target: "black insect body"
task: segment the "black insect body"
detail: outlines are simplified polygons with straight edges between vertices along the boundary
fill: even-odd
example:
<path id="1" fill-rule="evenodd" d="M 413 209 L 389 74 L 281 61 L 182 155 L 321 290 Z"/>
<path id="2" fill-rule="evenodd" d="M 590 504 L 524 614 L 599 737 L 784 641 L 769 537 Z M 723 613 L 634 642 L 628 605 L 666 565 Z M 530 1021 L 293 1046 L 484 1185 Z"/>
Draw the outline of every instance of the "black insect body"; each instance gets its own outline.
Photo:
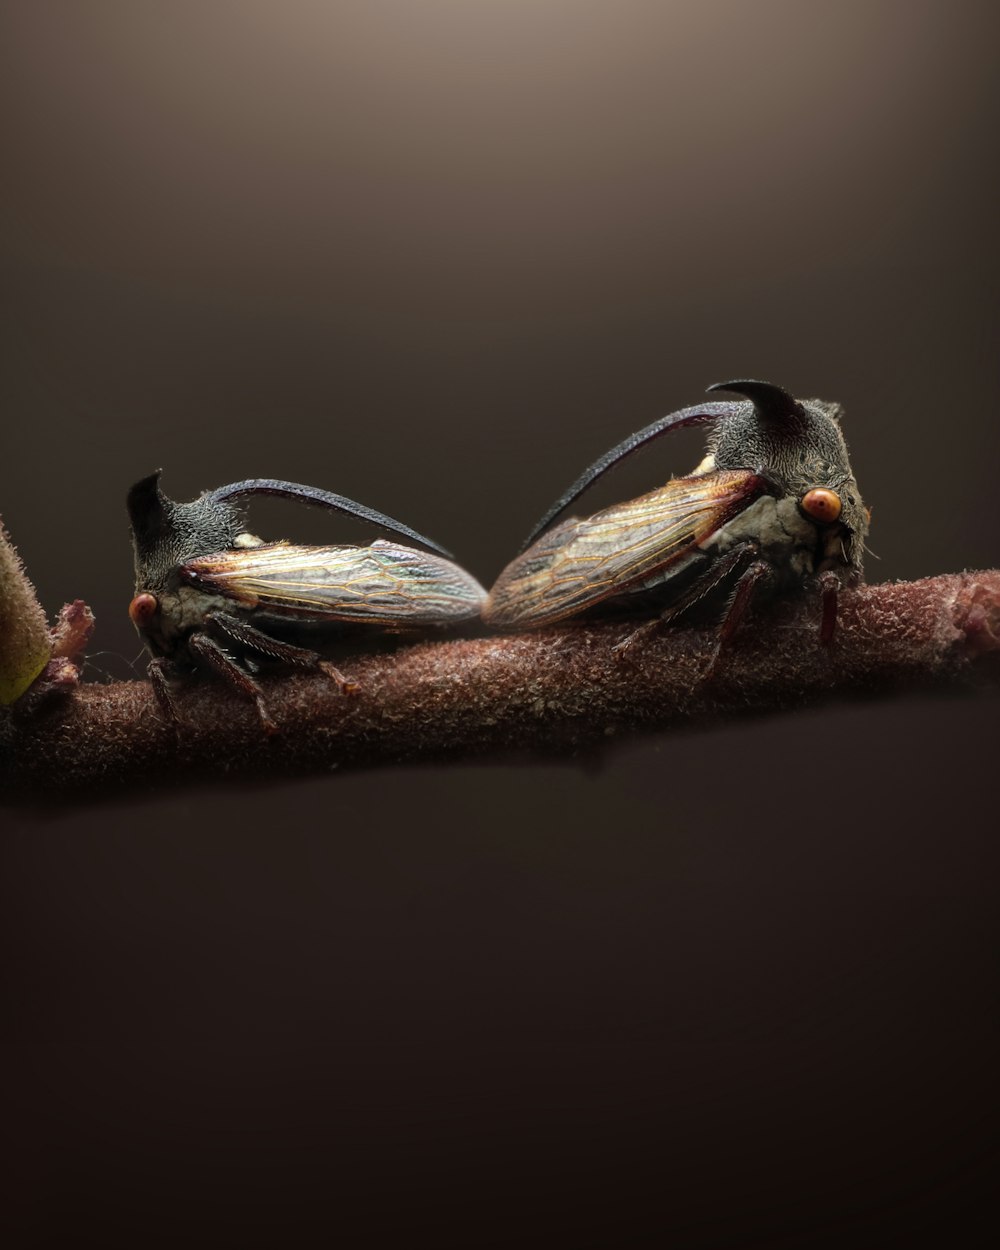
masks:
<path id="1" fill-rule="evenodd" d="M 195 668 L 214 672 L 240 694 L 254 700 L 265 729 L 275 729 L 254 676 L 265 659 L 324 671 L 346 691 L 354 689 L 333 665 L 288 638 L 304 631 L 335 635 L 341 626 L 366 627 L 389 633 L 460 624 L 478 617 L 486 591 L 435 544 L 401 523 L 347 499 L 316 488 L 270 479 L 249 480 L 218 488 L 189 503 L 172 502 L 160 492 L 158 472 L 132 486 L 127 498 L 135 554 L 136 590 L 128 611 L 153 658 L 148 671 L 161 709 L 175 724 L 178 718 L 169 680 Z M 365 519 L 441 554 L 378 539 L 369 546 L 298 546 L 283 542 L 267 543 L 247 532 L 236 499 L 262 495 L 282 496 Z"/>
<path id="2" fill-rule="evenodd" d="M 720 648 L 736 631 L 754 598 L 765 591 L 778 592 L 813 583 L 822 591 L 821 640 L 829 643 L 835 630 L 838 589 L 860 579 L 868 521 L 839 426 L 840 406 L 818 400 L 797 400 L 776 385 L 750 380 L 729 382 L 708 389 L 741 393 L 747 400 L 706 402 L 666 416 L 620 443 L 584 472 L 538 524 L 522 553 L 500 574 L 483 611 L 484 621 L 497 628 L 524 629 L 544 627 L 583 613 L 624 610 L 669 621 L 701 601 L 728 594 L 718 638 Z M 550 529 L 555 520 L 585 489 L 626 456 L 669 431 L 698 424 L 710 427 L 707 455 L 693 473 L 631 501 L 612 506 L 584 519 L 571 518 Z"/>

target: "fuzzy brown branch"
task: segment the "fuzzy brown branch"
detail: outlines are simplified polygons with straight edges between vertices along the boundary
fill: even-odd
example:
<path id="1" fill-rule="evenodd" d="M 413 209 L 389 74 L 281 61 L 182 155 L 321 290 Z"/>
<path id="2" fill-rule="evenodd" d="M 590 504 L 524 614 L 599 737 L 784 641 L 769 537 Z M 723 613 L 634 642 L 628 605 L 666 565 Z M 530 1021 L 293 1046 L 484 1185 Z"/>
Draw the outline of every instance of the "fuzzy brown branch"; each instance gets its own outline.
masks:
<path id="1" fill-rule="evenodd" d="M 568 626 L 534 634 L 417 644 L 388 655 L 364 655 L 341 664 L 360 692 L 347 696 L 319 675 L 275 675 L 265 680 L 266 701 L 281 731 L 265 735 L 253 709 L 211 681 L 194 681 L 178 698 L 184 725 L 178 735 L 160 718 L 147 682 L 82 685 L 72 696 L 28 717 L 6 716 L 0 726 L 0 793 L 9 801 L 41 801 L 218 778 L 266 779 L 399 762 L 591 753 L 626 735 L 818 704 L 833 697 L 872 697 L 929 688 L 1000 687 L 1000 570 L 865 587 L 842 593 L 837 637 L 829 648 L 817 642 L 817 601 L 800 597 L 763 610 L 728 648 L 711 678 L 704 677 L 715 640 L 712 630 L 668 628 L 645 637 L 622 656 L 613 649 L 634 627 L 620 622 Z"/>

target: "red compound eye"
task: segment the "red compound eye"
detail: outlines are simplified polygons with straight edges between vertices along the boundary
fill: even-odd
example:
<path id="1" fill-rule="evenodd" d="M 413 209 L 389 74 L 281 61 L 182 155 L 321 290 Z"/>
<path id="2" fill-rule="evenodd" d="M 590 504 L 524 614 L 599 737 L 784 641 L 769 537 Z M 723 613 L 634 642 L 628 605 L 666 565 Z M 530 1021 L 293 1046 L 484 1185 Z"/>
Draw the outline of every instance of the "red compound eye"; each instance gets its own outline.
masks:
<path id="1" fill-rule="evenodd" d="M 128 610 L 130 618 L 135 625 L 140 628 L 149 624 L 157 612 L 159 606 L 156 597 L 145 591 L 135 596 L 131 602 Z"/>
<path id="2" fill-rule="evenodd" d="M 842 503 L 837 493 L 832 490 L 824 488 L 812 488 L 800 499 L 800 506 L 805 514 L 819 523 L 827 524 L 835 522 L 840 516 L 842 509 Z"/>

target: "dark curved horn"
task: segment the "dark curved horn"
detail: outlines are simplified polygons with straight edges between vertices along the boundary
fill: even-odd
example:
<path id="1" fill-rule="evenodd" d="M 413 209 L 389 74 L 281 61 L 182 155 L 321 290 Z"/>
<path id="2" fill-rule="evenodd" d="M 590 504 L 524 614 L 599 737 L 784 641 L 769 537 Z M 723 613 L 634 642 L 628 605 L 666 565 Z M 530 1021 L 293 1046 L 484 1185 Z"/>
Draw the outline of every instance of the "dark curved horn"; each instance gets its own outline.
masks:
<path id="1" fill-rule="evenodd" d="M 521 550 L 527 548 L 572 503 L 591 485 L 622 460 L 654 439 L 679 428 L 711 423 L 731 414 L 739 405 L 735 402 L 718 401 L 692 406 L 664 416 L 626 439 L 611 449 L 585 471 L 557 500 L 538 523 L 523 544 Z"/>
<path id="2" fill-rule="evenodd" d="M 775 430 L 787 432 L 800 429 L 805 418 L 805 413 L 800 403 L 784 389 L 773 384 L 757 380 L 735 380 L 712 385 L 707 388 L 708 392 L 724 390 L 744 395 L 753 403 L 755 411 L 762 424 Z"/>
<path id="3" fill-rule="evenodd" d="M 203 500 L 223 501 L 249 495 L 269 495 L 297 500 L 359 518 L 412 540 L 446 557 L 450 557 L 450 553 L 433 541 L 407 526 L 379 512 L 339 495 L 314 487 L 273 479 L 251 479 L 214 489 L 201 496 Z"/>

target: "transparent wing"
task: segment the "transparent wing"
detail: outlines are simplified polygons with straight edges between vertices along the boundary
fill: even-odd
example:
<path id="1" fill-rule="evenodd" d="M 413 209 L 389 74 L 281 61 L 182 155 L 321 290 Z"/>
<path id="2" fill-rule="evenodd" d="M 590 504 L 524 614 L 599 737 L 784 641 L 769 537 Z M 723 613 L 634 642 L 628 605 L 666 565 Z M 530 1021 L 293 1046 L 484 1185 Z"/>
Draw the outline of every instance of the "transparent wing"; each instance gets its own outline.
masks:
<path id="1" fill-rule="evenodd" d="M 286 616 L 378 624 L 416 626 L 459 622 L 477 616 L 486 591 L 468 574 L 451 560 L 379 539 L 370 546 L 312 547 L 280 543 L 224 552 L 192 560 L 182 567 L 183 580 L 207 591 L 221 594 L 242 604 Z"/>
<path id="2" fill-rule="evenodd" d="M 544 534 L 534 545 L 508 565 L 491 590 L 483 617 L 491 625 L 508 628 L 534 628 L 554 623 L 638 586 L 652 575 L 684 556 L 766 490 L 766 483 L 755 474 L 744 471 L 727 471 L 676 479 L 665 486 L 633 500 L 612 506 L 584 520 L 570 519 Z"/>

